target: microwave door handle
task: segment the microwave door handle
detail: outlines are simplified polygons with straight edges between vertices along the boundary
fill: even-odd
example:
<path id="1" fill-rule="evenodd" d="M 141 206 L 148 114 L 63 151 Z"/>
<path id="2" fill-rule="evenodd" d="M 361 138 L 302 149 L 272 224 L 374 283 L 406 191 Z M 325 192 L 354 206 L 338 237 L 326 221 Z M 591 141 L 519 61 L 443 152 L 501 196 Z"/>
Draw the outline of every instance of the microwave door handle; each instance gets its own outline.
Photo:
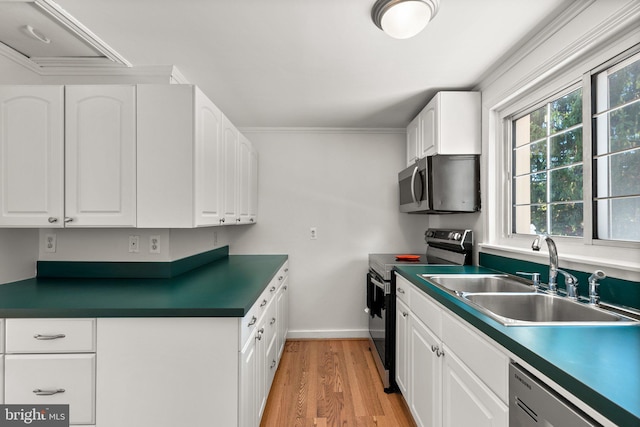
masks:
<path id="1" fill-rule="evenodd" d="M 419 169 L 417 165 L 412 173 L 411 184 L 411 195 L 413 200 L 416 205 L 419 205 L 420 203 L 417 199 L 415 192 L 415 182 L 417 174 Z"/>

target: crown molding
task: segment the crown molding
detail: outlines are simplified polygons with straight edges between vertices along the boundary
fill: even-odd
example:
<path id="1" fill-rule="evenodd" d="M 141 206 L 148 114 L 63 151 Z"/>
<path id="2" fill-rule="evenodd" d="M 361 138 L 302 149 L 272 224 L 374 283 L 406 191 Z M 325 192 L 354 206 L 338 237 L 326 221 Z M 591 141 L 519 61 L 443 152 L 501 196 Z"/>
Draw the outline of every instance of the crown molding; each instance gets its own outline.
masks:
<path id="1" fill-rule="evenodd" d="M 406 128 L 375 128 L 323 127 L 239 127 L 238 130 L 244 134 L 255 133 L 294 133 L 298 134 L 302 133 L 311 134 L 402 134 L 406 134 Z"/>

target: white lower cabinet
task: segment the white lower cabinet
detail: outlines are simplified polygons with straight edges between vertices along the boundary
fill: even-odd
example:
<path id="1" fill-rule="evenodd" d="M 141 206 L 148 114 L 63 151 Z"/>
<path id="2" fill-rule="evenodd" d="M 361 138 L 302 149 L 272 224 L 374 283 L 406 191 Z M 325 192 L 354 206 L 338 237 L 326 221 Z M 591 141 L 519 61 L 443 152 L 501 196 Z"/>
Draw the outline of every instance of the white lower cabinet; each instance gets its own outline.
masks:
<path id="1" fill-rule="evenodd" d="M 508 427 L 507 386 L 508 357 L 478 334 L 453 318 L 448 311 L 402 277 L 397 276 L 397 285 L 410 292 L 409 304 L 405 304 L 401 299 L 397 299 L 396 381 L 410 409 L 416 423 L 420 427 L 446 426 L 451 427 L 467 426 Z M 447 345 L 450 338 L 452 346 Z M 409 316 L 402 316 L 405 311 Z"/>
<path id="2" fill-rule="evenodd" d="M 443 361 L 442 380 L 442 397 L 443 403 L 442 426 L 449 427 L 469 426 L 488 427 L 508 426 L 508 406 L 503 402 L 449 349 L 445 345 Z"/>
<path id="3" fill-rule="evenodd" d="M 37 405 L 60 404 L 69 404 L 69 422 L 74 425 L 79 424 L 91 425 L 95 423 L 95 354 L 60 354 L 30 355 L 5 355 L 5 404 L 32 404 Z"/>

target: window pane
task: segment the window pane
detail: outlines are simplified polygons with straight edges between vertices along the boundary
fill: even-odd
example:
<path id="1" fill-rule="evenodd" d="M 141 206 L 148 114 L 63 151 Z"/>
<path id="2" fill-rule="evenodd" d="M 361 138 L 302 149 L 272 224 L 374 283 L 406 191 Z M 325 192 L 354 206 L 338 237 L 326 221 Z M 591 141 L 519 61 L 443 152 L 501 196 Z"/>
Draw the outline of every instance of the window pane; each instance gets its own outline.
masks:
<path id="1" fill-rule="evenodd" d="M 603 175 L 598 178 L 597 189 L 597 196 L 601 198 L 604 197 L 611 197 L 635 195 L 640 195 L 640 149 L 598 158 L 597 162 L 598 172 Z"/>
<path id="2" fill-rule="evenodd" d="M 640 60 L 637 60 L 629 65 L 613 73 L 608 76 L 609 96 L 609 108 L 613 108 L 640 98 Z"/>
<path id="3" fill-rule="evenodd" d="M 546 173 L 540 173 L 515 178 L 516 191 L 515 196 L 515 201 L 516 205 L 546 203 L 547 184 Z"/>
<path id="4" fill-rule="evenodd" d="M 516 206 L 515 211 L 516 222 L 514 225 L 515 232 L 519 234 L 539 234 L 548 233 L 546 220 L 547 214 L 547 205 L 526 205 L 524 206 Z"/>
<path id="5" fill-rule="evenodd" d="M 609 120 L 609 125 L 610 151 L 617 151 L 636 147 L 640 147 L 640 102 L 628 105 L 618 110 L 611 112 Z"/>
<path id="6" fill-rule="evenodd" d="M 516 149 L 515 158 L 515 171 L 516 175 L 529 174 L 527 173 L 543 171 L 547 168 L 547 163 L 546 159 L 547 155 L 547 148 L 546 140 L 542 140 L 542 141 L 521 147 Z"/>
<path id="7" fill-rule="evenodd" d="M 603 239 L 634 241 L 640 241 L 640 197 L 632 197 L 630 198 L 608 200 L 600 200 L 597 202 L 598 228 L 598 238 Z"/>
<path id="8" fill-rule="evenodd" d="M 550 160 L 552 168 L 567 165 L 578 163 L 581 163 L 583 158 L 582 135 L 582 128 L 578 128 L 573 130 L 551 138 L 551 155 Z"/>
<path id="9" fill-rule="evenodd" d="M 564 201 L 575 201 L 582 200 L 583 196 L 583 186 L 582 184 L 583 168 L 581 164 L 576 166 L 554 170 L 549 173 L 550 177 L 551 187 L 550 202 Z"/>
<path id="10" fill-rule="evenodd" d="M 529 115 L 530 119 L 530 141 L 534 141 L 546 137 L 547 133 L 546 112 L 546 105 L 533 112 Z"/>
<path id="11" fill-rule="evenodd" d="M 551 235 L 570 236 L 583 236 L 583 203 L 569 203 L 567 204 L 555 204 L 551 205 Z"/>
<path id="12" fill-rule="evenodd" d="M 579 89 L 569 94 L 552 102 L 551 103 L 551 134 L 555 133 L 582 123 L 582 90 Z"/>

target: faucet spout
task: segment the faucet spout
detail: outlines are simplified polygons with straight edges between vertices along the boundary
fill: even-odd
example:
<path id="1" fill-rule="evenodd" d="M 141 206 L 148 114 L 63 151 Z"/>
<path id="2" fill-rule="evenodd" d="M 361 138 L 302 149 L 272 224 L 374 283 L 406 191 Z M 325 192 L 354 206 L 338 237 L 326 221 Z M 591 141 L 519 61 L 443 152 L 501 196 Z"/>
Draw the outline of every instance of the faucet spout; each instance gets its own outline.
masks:
<path id="1" fill-rule="evenodd" d="M 548 279 L 549 291 L 551 293 L 557 293 L 557 286 L 558 264 L 558 257 L 557 248 L 554 241 L 547 235 L 537 235 L 532 244 L 532 248 L 535 252 L 540 250 L 540 239 L 543 238 L 548 246 L 549 258 L 550 259 L 549 266 L 549 281 Z"/>

